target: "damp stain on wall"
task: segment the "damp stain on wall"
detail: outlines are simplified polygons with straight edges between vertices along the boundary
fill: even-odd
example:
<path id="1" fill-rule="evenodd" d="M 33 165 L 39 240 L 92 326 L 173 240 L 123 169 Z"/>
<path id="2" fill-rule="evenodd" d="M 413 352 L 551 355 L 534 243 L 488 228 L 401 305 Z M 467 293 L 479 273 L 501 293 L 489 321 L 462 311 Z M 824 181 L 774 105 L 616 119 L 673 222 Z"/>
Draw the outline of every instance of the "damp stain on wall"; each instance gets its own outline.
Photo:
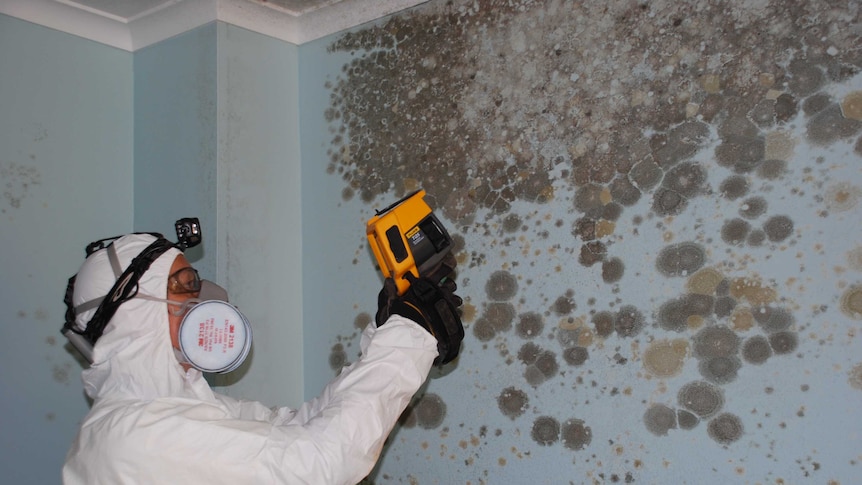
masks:
<path id="1" fill-rule="evenodd" d="M 0 212 L 7 213 L 9 209 L 17 209 L 21 207 L 22 202 L 29 194 L 32 187 L 41 183 L 41 173 L 37 168 L 14 162 L 4 163 L 0 160 L 0 184 L 2 184 L 2 199 L 4 203 L 0 208 Z"/>
<path id="2" fill-rule="evenodd" d="M 461 358 L 409 406 L 400 424 L 412 431 L 446 430 L 417 444 L 404 437 L 386 453 L 397 457 L 375 473 L 414 483 L 434 482 L 407 470 L 409 458 L 450 460 L 471 483 L 490 481 L 502 464 L 517 461 L 554 484 L 575 470 L 595 482 L 681 477 L 663 450 L 689 435 L 688 445 L 712 456 L 704 480 L 737 475 L 752 481 L 792 481 L 800 476 L 845 477 L 860 457 L 822 461 L 814 468 L 784 466 L 808 457 L 775 458 L 789 419 L 811 419 L 811 412 L 775 419 L 785 404 L 803 408 L 812 397 L 798 385 L 766 384 L 791 368 L 796 378 L 813 380 L 822 369 L 843 370 L 842 391 L 861 388 L 855 333 L 862 316 L 862 237 L 856 216 L 862 196 L 862 59 L 859 4 L 801 0 L 747 2 L 731 5 L 707 2 L 432 1 L 418 8 L 339 37 L 329 48 L 353 55 L 336 80 L 326 84 L 332 100 L 325 113 L 332 136 L 326 172 L 343 179 L 342 199 L 358 198 L 371 211 L 421 186 L 455 235 L 467 331 Z M 565 472 L 544 469 L 538 457 L 564 452 L 571 458 Z M 332 348 L 329 362 L 345 363 L 341 342 Z M 459 447 L 450 440 L 467 443 L 478 434 L 482 446 Z M 611 418 L 607 410 L 624 410 L 626 418 Z M 748 447 L 764 451 L 755 464 Z"/>

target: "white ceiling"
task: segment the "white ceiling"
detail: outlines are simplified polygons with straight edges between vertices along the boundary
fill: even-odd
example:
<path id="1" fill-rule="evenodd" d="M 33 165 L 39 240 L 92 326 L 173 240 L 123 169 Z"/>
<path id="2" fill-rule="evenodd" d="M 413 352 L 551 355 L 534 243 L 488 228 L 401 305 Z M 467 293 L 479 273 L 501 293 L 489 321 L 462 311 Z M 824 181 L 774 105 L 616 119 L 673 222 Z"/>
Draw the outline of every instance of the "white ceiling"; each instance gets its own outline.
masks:
<path id="1" fill-rule="evenodd" d="M 428 0 L 0 0 L 0 13 L 126 50 L 133 51 L 210 22 L 218 20 L 293 43 L 297 45 L 374 20 Z"/>

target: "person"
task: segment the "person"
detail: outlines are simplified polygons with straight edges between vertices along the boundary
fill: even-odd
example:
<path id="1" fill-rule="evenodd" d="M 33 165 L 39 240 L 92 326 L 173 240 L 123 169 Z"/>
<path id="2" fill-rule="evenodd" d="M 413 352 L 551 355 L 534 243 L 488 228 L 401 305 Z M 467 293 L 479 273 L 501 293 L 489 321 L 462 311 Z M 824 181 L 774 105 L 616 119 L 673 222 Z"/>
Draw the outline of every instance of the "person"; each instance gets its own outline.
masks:
<path id="1" fill-rule="evenodd" d="M 178 246 L 159 249 L 143 267 L 139 261 L 161 240 L 159 234 L 133 234 L 122 236 L 106 247 L 96 246 L 73 278 L 67 291 L 67 323 L 76 335 L 85 335 L 107 300 L 119 300 L 92 349 L 92 364 L 81 373 L 85 391 L 94 402 L 68 452 L 61 474 L 65 484 L 169 483 L 243 483 L 354 484 L 366 477 L 377 461 L 386 438 L 435 363 L 456 358 L 464 330 L 456 311 L 461 301 L 454 293 L 454 258 L 449 258 L 429 276 L 416 279 L 414 286 L 427 294 L 417 294 L 412 288 L 399 297 L 390 279 L 380 292 L 374 325 L 370 323 L 360 336 L 361 356 L 328 384 L 320 395 L 297 408 L 269 407 L 257 401 L 235 399 L 212 391 L 183 344 L 184 315 L 205 306 L 204 285 Z M 110 299 L 122 290 L 125 297 Z"/>

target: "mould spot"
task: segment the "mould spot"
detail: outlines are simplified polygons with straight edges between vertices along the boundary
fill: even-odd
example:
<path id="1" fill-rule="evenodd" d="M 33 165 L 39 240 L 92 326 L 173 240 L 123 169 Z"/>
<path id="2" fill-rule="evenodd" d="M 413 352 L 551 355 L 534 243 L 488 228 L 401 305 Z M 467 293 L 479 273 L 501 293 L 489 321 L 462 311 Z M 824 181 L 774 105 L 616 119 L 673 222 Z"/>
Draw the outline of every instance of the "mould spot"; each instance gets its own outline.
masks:
<path id="1" fill-rule="evenodd" d="M 664 167 L 670 167 L 677 163 L 693 156 L 704 142 L 708 139 L 709 131 L 708 125 L 699 121 L 693 120 L 688 120 L 669 130 L 666 140 L 663 143 L 657 144 L 653 154 L 658 164 Z"/>
<path id="2" fill-rule="evenodd" d="M 633 206 L 640 199 L 641 193 L 639 189 L 630 182 L 627 178 L 621 177 L 616 177 L 611 183 L 609 187 L 612 200 L 624 206 Z"/>
<path id="3" fill-rule="evenodd" d="M 649 190 L 657 185 L 661 180 L 663 176 L 663 171 L 656 163 L 651 160 L 642 160 L 634 165 L 629 173 L 629 177 L 632 183 L 638 188 L 643 191 Z"/>
<path id="4" fill-rule="evenodd" d="M 605 189 L 600 185 L 593 183 L 589 183 L 581 187 L 576 191 L 574 203 L 577 210 L 589 216 L 595 217 L 599 217 L 604 203 L 602 193 Z"/>
<path id="5" fill-rule="evenodd" d="M 557 374 L 559 367 L 555 353 L 546 350 L 539 354 L 533 366 L 540 371 L 544 378 L 543 381 L 552 378 Z"/>
<path id="6" fill-rule="evenodd" d="M 785 160 L 777 159 L 766 159 L 757 167 L 756 174 L 763 179 L 772 180 L 778 179 L 784 175 L 787 171 L 787 163 Z"/>
<path id="7" fill-rule="evenodd" d="M 526 365 L 530 365 L 536 362 L 539 355 L 542 351 L 541 347 L 532 342 L 528 342 L 520 347 L 517 355 L 519 360 Z"/>
<path id="8" fill-rule="evenodd" d="M 862 91 L 854 91 L 845 96 L 841 102 L 841 107 L 843 115 L 847 118 L 857 120 L 862 120 Z"/>
<path id="9" fill-rule="evenodd" d="M 724 279 L 723 275 L 718 271 L 712 268 L 703 268 L 690 276 L 686 283 L 686 287 L 690 293 L 705 295 L 711 295 L 715 293 L 718 286 Z"/>
<path id="10" fill-rule="evenodd" d="M 704 183 L 706 179 L 706 174 L 704 170 L 698 163 L 692 162 L 685 162 L 674 167 L 666 174 L 662 183 L 663 187 L 689 199 L 696 196 L 702 192 Z"/>
<path id="11" fill-rule="evenodd" d="M 677 244 L 669 245 L 662 249 L 658 256 L 656 264 L 658 270 L 664 275 L 669 277 L 680 276 L 687 276 L 693 273 L 702 267 L 706 259 L 705 251 L 702 246 L 692 242 L 685 242 Z"/>
<path id="12" fill-rule="evenodd" d="M 677 412 L 677 420 L 680 428 L 682 429 L 689 430 L 695 428 L 699 423 L 699 418 L 694 414 L 686 410 L 679 409 Z"/>
<path id="13" fill-rule="evenodd" d="M 758 335 L 749 338 L 743 343 L 741 352 L 744 360 L 749 363 L 757 365 L 764 363 L 772 355 L 772 351 L 767 339 L 764 336 Z"/>
<path id="14" fill-rule="evenodd" d="M 742 245 L 745 241 L 751 228 L 750 224 L 744 220 L 739 218 L 735 218 L 730 220 L 725 221 L 721 229 L 721 239 L 726 243 L 732 245 Z"/>
<path id="15" fill-rule="evenodd" d="M 718 318 L 722 318 L 730 316 L 735 308 L 737 303 L 735 299 L 728 296 L 716 298 L 714 306 L 714 313 Z"/>
<path id="16" fill-rule="evenodd" d="M 694 381 L 684 385 L 680 390 L 678 394 L 678 401 L 681 406 L 704 419 L 708 418 L 719 412 L 724 404 L 724 398 L 722 390 L 715 385 L 705 381 Z"/>
<path id="17" fill-rule="evenodd" d="M 735 380 L 737 376 L 738 371 L 741 366 L 741 362 L 739 358 L 735 356 L 729 357 L 718 357 L 708 358 L 700 361 L 698 368 L 701 375 L 708 381 L 712 383 L 721 385 L 726 384 Z"/>
<path id="18" fill-rule="evenodd" d="M 512 387 L 506 387 L 497 398 L 498 406 L 503 415 L 508 417 L 513 420 L 522 415 L 528 407 L 529 403 L 528 395 L 522 390 Z"/>
<path id="19" fill-rule="evenodd" d="M 784 215 L 771 216 L 763 225 L 763 229 L 770 241 L 775 242 L 780 242 L 784 240 L 793 233 L 794 223 L 790 218 Z"/>
<path id="20" fill-rule="evenodd" d="M 694 355 L 699 358 L 731 357 L 737 353 L 740 343 L 740 338 L 734 331 L 723 325 L 716 325 L 703 328 L 693 337 L 694 347 Z"/>
<path id="21" fill-rule="evenodd" d="M 745 299 L 755 305 L 760 305 L 769 303 L 774 301 L 777 297 L 776 291 L 772 288 L 766 287 L 759 281 L 753 278 L 736 278 L 731 281 L 730 288 L 730 295 L 738 300 Z"/>
<path id="22" fill-rule="evenodd" d="M 792 314 L 784 308 L 765 305 L 753 309 L 752 314 L 756 321 L 765 331 L 770 333 L 783 330 L 790 328 L 794 321 Z"/>
<path id="23" fill-rule="evenodd" d="M 754 229 L 749 235 L 746 242 L 750 246 L 754 247 L 758 247 L 762 245 L 766 241 L 767 235 L 763 230 L 759 229 Z"/>
<path id="24" fill-rule="evenodd" d="M 560 424 L 555 418 L 548 416 L 540 416 L 534 421 L 531 432 L 531 436 L 534 441 L 540 445 L 547 446 L 555 443 L 559 440 L 560 430 Z"/>
<path id="25" fill-rule="evenodd" d="M 635 307 L 631 305 L 625 305 L 619 309 L 614 322 L 614 327 L 618 335 L 622 337 L 632 337 L 638 334 L 643 328 L 645 324 L 645 319 L 642 313 Z"/>
<path id="26" fill-rule="evenodd" d="M 344 366 L 348 364 L 348 357 L 346 353 L 342 344 L 337 344 L 332 347 L 329 357 L 329 365 L 331 369 L 337 371 L 341 370 Z"/>
<path id="27" fill-rule="evenodd" d="M 507 233 L 514 233 L 518 231 L 522 226 L 522 222 L 521 217 L 513 213 L 506 216 L 503 220 L 502 226 L 503 230 Z"/>
<path id="28" fill-rule="evenodd" d="M 542 317 L 540 314 L 533 312 L 528 312 L 521 315 L 515 329 L 518 336 L 523 339 L 532 339 L 540 335 L 544 328 L 544 322 Z"/>
<path id="29" fill-rule="evenodd" d="M 853 388 L 858 390 L 862 390 L 862 363 L 861 363 L 854 366 L 849 373 L 848 380 L 849 385 Z"/>
<path id="30" fill-rule="evenodd" d="M 739 210 L 739 214 L 746 219 L 755 219 L 765 213 L 767 209 L 767 201 L 762 197 L 757 196 L 755 197 L 751 197 L 744 200 Z"/>
<path id="31" fill-rule="evenodd" d="M 370 314 L 366 312 L 360 312 L 355 318 L 353 323 L 355 328 L 362 330 L 364 330 L 367 326 L 373 320 Z"/>
<path id="32" fill-rule="evenodd" d="M 853 285 L 842 294 L 840 302 L 840 308 L 845 315 L 856 320 L 862 320 L 862 285 Z"/>
<path id="33" fill-rule="evenodd" d="M 810 95 L 819 89 L 825 81 L 825 76 L 820 67 L 804 59 L 795 59 L 788 65 L 788 73 L 789 75 L 788 86 L 792 92 L 800 96 Z"/>
<path id="34" fill-rule="evenodd" d="M 668 216 L 681 214 L 687 205 L 687 201 L 680 193 L 661 187 L 655 194 L 653 200 L 652 210 L 656 213 L 663 216 Z"/>
<path id="35" fill-rule="evenodd" d="M 745 196 L 748 192 L 749 188 L 749 184 L 745 176 L 741 175 L 733 175 L 723 180 L 719 187 L 721 195 L 726 198 L 732 200 Z"/>
<path id="36" fill-rule="evenodd" d="M 573 299 L 574 293 L 572 290 L 568 290 L 565 295 L 558 297 L 554 303 L 552 308 L 554 312 L 558 315 L 567 315 L 571 313 L 577 306 Z"/>
<path id="37" fill-rule="evenodd" d="M 844 117 L 840 107 L 837 103 L 833 103 L 810 119 L 807 126 L 807 136 L 810 142 L 816 145 L 825 146 L 850 137 L 857 135 L 862 127 L 862 122 L 850 119 Z"/>
<path id="38" fill-rule="evenodd" d="M 501 270 L 491 274 L 485 288 L 487 294 L 490 300 L 499 301 L 503 301 L 510 300 L 516 293 L 518 289 L 518 284 L 516 279 L 511 273 Z"/>
<path id="39" fill-rule="evenodd" d="M 485 319 L 494 328 L 495 332 L 508 332 L 512 327 L 512 323 L 515 317 L 515 308 L 511 303 L 505 302 L 492 302 L 487 304 L 485 310 L 476 323 L 478 325 L 481 320 Z"/>
<path id="40" fill-rule="evenodd" d="M 768 338 L 770 344 L 775 354 L 787 354 L 793 352 L 798 346 L 798 338 L 795 332 L 782 331 L 771 334 Z"/>
<path id="41" fill-rule="evenodd" d="M 496 331 L 490 320 L 482 318 L 479 318 L 472 326 L 472 330 L 475 337 L 482 342 L 487 342 L 493 339 L 496 335 Z"/>
<path id="42" fill-rule="evenodd" d="M 862 246 L 859 246 L 847 252 L 847 263 L 850 268 L 856 271 L 862 272 Z"/>
<path id="43" fill-rule="evenodd" d="M 716 147 L 715 152 L 715 158 L 717 163 L 721 166 L 729 168 L 738 173 L 752 172 L 764 159 L 765 153 L 765 138 L 757 136 L 730 135 L 723 139 L 721 144 Z"/>
<path id="44" fill-rule="evenodd" d="M 563 423 L 561 431 L 561 439 L 564 446 L 569 449 L 574 450 L 580 450 L 585 448 L 590 444 L 592 437 L 591 428 L 585 425 L 584 421 L 577 419 L 569 419 Z"/>
<path id="45" fill-rule="evenodd" d="M 579 366 L 584 364 L 589 357 L 589 353 L 587 348 L 579 346 L 575 346 L 564 349 L 562 356 L 565 362 L 570 365 L 575 366 Z"/>
<path id="46" fill-rule="evenodd" d="M 584 241 L 593 241 L 596 237 L 596 221 L 589 218 L 580 218 L 575 223 L 572 234 Z"/>
<path id="47" fill-rule="evenodd" d="M 732 443 L 738 440 L 743 435 L 743 424 L 739 417 L 733 414 L 728 413 L 724 413 L 711 420 L 708 424 L 708 433 L 711 438 L 717 442 L 724 445 Z"/>
<path id="48" fill-rule="evenodd" d="M 446 414 L 446 405 L 442 399 L 437 394 L 429 393 L 422 396 L 415 404 L 413 410 L 418 426 L 425 429 L 433 429 L 438 427 L 443 421 Z"/>
<path id="49" fill-rule="evenodd" d="M 826 200 L 829 210 L 835 212 L 843 212 L 851 210 L 857 206 L 862 195 L 862 190 L 858 187 L 853 185 L 846 181 L 842 181 L 834 184 L 827 189 L 826 196 Z"/>
<path id="50" fill-rule="evenodd" d="M 662 404 L 653 404 L 645 413 L 643 419 L 647 429 L 656 436 L 666 436 L 669 430 L 677 428 L 676 413 L 672 408 Z"/>
<path id="51" fill-rule="evenodd" d="M 596 241 L 591 241 L 581 246 L 579 258 L 579 263 L 586 267 L 589 267 L 596 263 L 604 260 L 607 252 L 606 246 L 602 242 Z"/>
<path id="52" fill-rule="evenodd" d="M 614 330 L 614 317 L 612 313 L 607 311 L 602 311 L 593 315 L 592 320 L 596 334 L 601 337 L 605 338 L 611 335 Z"/>
<path id="53" fill-rule="evenodd" d="M 624 265 L 621 259 L 616 257 L 614 257 L 602 263 L 602 277 L 604 282 L 609 284 L 617 282 L 622 278 L 624 270 Z"/>
<path id="54" fill-rule="evenodd" d="M 686 339 L 664 339 L 653 341 L 647 348 L 643 355 L 643 364 L 645 369 L 651 374 L 658 377 L 671 377 L 681 373 L 689 351 L 689 345 Z"/>

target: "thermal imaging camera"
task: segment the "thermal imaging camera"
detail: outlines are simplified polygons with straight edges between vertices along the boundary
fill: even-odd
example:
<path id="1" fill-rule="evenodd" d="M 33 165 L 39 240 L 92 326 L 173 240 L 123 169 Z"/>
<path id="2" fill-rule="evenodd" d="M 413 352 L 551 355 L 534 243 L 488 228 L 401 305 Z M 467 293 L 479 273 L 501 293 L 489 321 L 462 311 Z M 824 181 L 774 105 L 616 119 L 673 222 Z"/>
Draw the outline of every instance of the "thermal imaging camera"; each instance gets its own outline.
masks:
<path id="1" fill-rule="evenodd" d="M 397 287 L 399 295 L 403 294 L 410 286 L 408 273 L 416 277 L 420 277 L 433 268 L 452 250 L 452 240 L 447 231 L 434 214 L 430 206 L 424 201 L 425 191 L 421 189 L 405 197 L 384 209 L 376 211 L 376 215 L 369 220 L 366 228 L 367 238 L 384 277 L 393 279 Z"/>

